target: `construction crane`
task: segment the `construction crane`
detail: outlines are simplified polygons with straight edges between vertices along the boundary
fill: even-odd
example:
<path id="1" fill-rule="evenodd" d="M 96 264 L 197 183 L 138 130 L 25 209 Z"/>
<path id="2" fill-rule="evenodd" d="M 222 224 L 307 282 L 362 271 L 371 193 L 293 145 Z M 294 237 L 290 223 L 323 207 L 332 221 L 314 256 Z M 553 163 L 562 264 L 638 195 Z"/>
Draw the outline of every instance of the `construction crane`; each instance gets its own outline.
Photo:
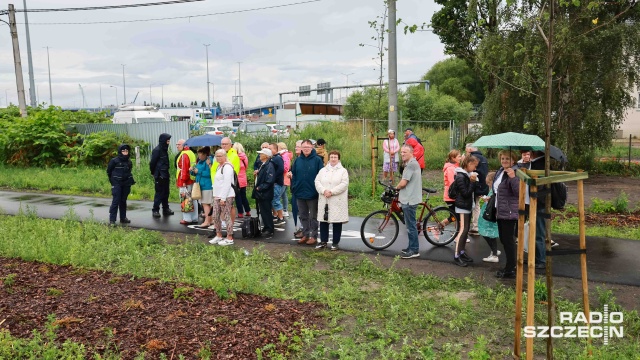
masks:
<path id="1" fill-rule="evenodd" d="M 87 107 L 85 97 L 84 91 L 82 86 L 80 85 L 82 84 L 78 84 L 81 92 L 82 98 L 82 108 L 86 108 Z"/>

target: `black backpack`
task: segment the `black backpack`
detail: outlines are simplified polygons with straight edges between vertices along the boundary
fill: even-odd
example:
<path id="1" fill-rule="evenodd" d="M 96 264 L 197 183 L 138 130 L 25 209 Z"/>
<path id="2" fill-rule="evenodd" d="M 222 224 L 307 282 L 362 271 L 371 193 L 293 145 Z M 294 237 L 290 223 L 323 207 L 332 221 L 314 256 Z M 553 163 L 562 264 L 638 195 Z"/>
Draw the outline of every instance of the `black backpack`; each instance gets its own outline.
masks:
<path id="1" fill-rule="evenodd" d="M 240 192 L 240 188 L 238 179 L 237 175 L 234 170 L 234 180 L 231 186 L 237 196 Z M 222 166 L 221 173 L 222 174 L 223 174 L 224 168 L 226 165 L 226 164 Z M 233 165 L 230 164 L 232 167 L 233 169 Z"/>
<path id="2" fill-rule="evenodd" d="M 454 178 L 454 182 L 449 186 L 448 193 L 448 197 L 451 199 L 455 199 L 457 195 L 457 190 L 455 180 L 455 176 Z"/>
<path id="3" fill-rule="evenodd" d="M 564 209 L 567 201 L 568 191 L 567 186 L 563 183 L 552 183 L 551 186 L 551 206 L 553 209 L 560 210 Z"/>

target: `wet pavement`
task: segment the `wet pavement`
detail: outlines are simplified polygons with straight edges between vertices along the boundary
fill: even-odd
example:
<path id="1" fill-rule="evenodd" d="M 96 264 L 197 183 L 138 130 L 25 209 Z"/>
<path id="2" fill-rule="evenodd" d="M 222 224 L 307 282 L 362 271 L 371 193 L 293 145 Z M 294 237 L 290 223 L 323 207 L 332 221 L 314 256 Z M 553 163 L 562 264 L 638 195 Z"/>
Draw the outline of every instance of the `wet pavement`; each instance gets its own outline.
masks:
<path id="1" fill-rule="evenodd" d="M 587 237 L 588 280 L 592 281 L 636 286 L 640 286 L 640 241 L 594 237 Z M 49 194 L 0 191 L 0 209 L 5 213 L 14 215 L 21 211 L 34 211 L 42 218 L 61 218 L 72 209 L 79 218 L 86 219 L 94 218 L 100 221 L 108 222 L 108 211 L 111 199 Z M 193 228 L 178 224 L 181 218 L 178 204 L 170 204 L 176 215 L 156 219 L 151 216 L 151 202 L 129 200 L 128 204 L 127 217 L 132 221 L 129 227 L 192 234 L 209 235 L 212 231 Z M 501 264 L 482 262 L 482 258 L 490 254 L 490 250 L 483 238 L 470 236 L 471 242 L 466 245 L 467 253 L 476 260 L 468 267 L 469 271 L 481 270 L 489 274 L 503 266 L 505 256 L 501 256 Z M 340 250 L 368 253 L 377 253 L 364 245 L 360 236 L 360 228 L 363 218 L 351 217 L 349 223 L 344 224 Z M 441 247 L 436 247 L 427 242 L 423 235 L 419 235 L 421 259 L 444 262 L 451 262 L 451 266 L 457 266 L 452 263 L 454 248 L 454 243 Z M 553 267 L 554 276 L 580 278 L 580 270 L 579 255 L 554 256 Z M 277 227 L 274 238 L 264 241 L 299 246 L 293 236 L 294 228 L 293 218 L 288 218 L 286 224 Z M 378 251 L 383 256 L 397 256 L 407 245 L 406 229 L 400 224 L 400 233 L 395 243 L 386 250 Z M 567 235 L 553 234 L 552 238 L 561 245 L 554 249 L 579 249 L 579 238 L 575 235 Z M 240 228 L 237 224 L 234 232 L 237 238 L 241 238 Z"/>

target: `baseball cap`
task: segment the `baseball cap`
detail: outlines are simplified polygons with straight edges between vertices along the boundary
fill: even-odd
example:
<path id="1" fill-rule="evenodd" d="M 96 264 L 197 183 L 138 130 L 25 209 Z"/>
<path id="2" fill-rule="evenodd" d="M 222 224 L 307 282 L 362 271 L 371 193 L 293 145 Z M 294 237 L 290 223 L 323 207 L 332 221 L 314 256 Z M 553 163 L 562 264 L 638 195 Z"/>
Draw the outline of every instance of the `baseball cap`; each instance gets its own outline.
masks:
<path id="1" fill-rule="evenodd" d="M 272 151 L 270 149 L 266 148 L 264 149 L 263 149 L 259 151 L 257 151 L 257 153 L 267 155 L 265 156 L 271 157 L 273 156 Z"/>

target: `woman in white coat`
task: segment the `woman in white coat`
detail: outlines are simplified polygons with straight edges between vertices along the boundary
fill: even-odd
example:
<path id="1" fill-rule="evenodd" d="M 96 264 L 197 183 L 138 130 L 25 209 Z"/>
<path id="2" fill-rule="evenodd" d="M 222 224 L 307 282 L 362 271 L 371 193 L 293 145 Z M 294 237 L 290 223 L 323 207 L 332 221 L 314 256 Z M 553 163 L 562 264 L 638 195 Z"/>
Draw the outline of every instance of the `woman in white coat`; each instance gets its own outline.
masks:
<path id="1" fill-rule="evenodd" d="M 349 176 L 347 171 L 340 162 L 340 152 L 334 150 L 329 153 L 329 161 L 325 167 L 321 169 L 315 179 L 315 187 L 319 194 L 318 205 L 317 219 L 320 225 L 320 242 L 315 249 L 322 249 L 327 247 L 329 235 L 329 224 L 333 224 L 333 237 L 331 250 L 338 250 L 338 245 L 340 241 L 342 229 L 342 224 L 348 222 L 349 218 L 348 209 L 348 196 Z"/>

